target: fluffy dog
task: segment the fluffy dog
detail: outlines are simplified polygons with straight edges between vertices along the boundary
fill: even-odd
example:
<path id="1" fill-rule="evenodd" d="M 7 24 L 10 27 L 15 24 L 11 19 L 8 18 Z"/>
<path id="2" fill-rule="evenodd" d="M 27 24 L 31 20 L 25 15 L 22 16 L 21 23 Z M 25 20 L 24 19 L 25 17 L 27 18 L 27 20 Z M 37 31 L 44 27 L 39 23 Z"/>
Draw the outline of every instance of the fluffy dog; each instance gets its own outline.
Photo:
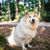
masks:
<path id="1" fill-rule="evenodd" d="M 28 44 L 30 43 L 33 37 L 34 38 L 36 36 L 38 25 L 39 27 L 39 17 L 37 13 L 32 13 L 26 12 L 24 17 L 20 20 L 19 24 L 15 27 L 13 27 L 10 37 L 9 35 L 7 39 L 10 46 L 21 46 L 23 50 L 27 50 L 27 48 L 25 46 L 27 43 L 29 48 L 30 47 L 33 47 Z"/>

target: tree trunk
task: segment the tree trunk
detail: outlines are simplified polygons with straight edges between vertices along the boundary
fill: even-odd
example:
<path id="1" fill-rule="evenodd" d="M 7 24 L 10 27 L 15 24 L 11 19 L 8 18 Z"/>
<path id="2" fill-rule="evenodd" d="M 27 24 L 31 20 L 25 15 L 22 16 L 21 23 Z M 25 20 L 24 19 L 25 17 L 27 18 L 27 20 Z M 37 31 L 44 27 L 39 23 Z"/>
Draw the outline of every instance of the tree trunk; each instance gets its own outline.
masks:
<path id="1" fill-rule="evenodd" d="M 10 10 L 10 0 L 7 0 L 8 7 L 7 8 L 7 12 L 9 20 L 10 21 L 11 21 Z"/>
<path id="2" fill-rule="evenodd" d="M 1 2 L 0 5 L 0 15 L 2 15 L 1 8 Z"/>
<path id="3" fill-rule="evenodd" d="M 18 9 L 18 13 L 19 11 L 19 7 L 18 3 L 19 5 L 19 0 L 16 0 L 17 7 Z"/>

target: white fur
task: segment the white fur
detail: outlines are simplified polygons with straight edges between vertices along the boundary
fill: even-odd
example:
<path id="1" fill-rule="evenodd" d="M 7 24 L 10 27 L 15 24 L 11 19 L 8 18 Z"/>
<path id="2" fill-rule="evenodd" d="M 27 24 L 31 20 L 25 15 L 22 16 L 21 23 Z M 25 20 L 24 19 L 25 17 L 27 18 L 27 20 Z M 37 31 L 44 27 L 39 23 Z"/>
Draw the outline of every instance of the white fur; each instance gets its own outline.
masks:
<path id="1" fill-rule="evenodd" d="M 13 27 L 11 34 L 7 39 L 10 45 L 12 45 L 21 46 L 23 50 L 27 50 L 27 48 L 25 48 L 25 44 L 29 44 L 31 42 L 32 38 L 34 38 L 36 35 L 38 24 L 39 24 L 38 21 L 35 22 L 37 26 L 35 29 L 31 29 L 31 25 L 32 26 L 29 22 L 26 22 L 24 16 L 16 27 Z"/>

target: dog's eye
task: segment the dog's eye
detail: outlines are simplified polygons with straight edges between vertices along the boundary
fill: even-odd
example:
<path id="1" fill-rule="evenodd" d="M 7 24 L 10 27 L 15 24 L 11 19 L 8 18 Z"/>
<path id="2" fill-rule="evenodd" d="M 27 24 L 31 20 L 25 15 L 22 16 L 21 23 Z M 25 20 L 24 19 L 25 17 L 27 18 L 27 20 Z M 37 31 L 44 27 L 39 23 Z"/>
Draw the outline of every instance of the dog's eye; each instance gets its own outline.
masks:
<path id="1" fill-rule="evenodd" d="M 28 17 L 31 18 L 31 16 Z"/>
<path id="2" fill-rule="evenodd" d="M 35 17 L 34 15 L 33 17 Z"/>
<path id="3" fill-rule="evenodd" d="M 37 17 L 35 15 L 32 17 Z"/>

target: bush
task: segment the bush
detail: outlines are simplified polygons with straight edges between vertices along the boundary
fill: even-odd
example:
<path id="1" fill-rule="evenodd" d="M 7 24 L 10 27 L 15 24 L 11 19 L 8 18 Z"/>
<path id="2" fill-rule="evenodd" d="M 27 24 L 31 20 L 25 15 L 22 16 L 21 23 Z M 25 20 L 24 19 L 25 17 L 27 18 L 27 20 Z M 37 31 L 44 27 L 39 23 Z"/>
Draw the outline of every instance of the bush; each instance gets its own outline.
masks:
<path id="1" fill-rule="evenodd" d="M 50 22 L 50 16 L 43 16 L 42 19 L 43 21 Z"/>
<path id="2" fill-rule="evenodd" d="M 0 16 L 0 22 L 7 21 L 9 20 L 7 15 L 4 15 Z"/>
<path id="3" fill-rule="evenodd" d="M 42 13 L 42 21 L 49 22 L 50 22 L 50 12 L 46 12 Z"/>

